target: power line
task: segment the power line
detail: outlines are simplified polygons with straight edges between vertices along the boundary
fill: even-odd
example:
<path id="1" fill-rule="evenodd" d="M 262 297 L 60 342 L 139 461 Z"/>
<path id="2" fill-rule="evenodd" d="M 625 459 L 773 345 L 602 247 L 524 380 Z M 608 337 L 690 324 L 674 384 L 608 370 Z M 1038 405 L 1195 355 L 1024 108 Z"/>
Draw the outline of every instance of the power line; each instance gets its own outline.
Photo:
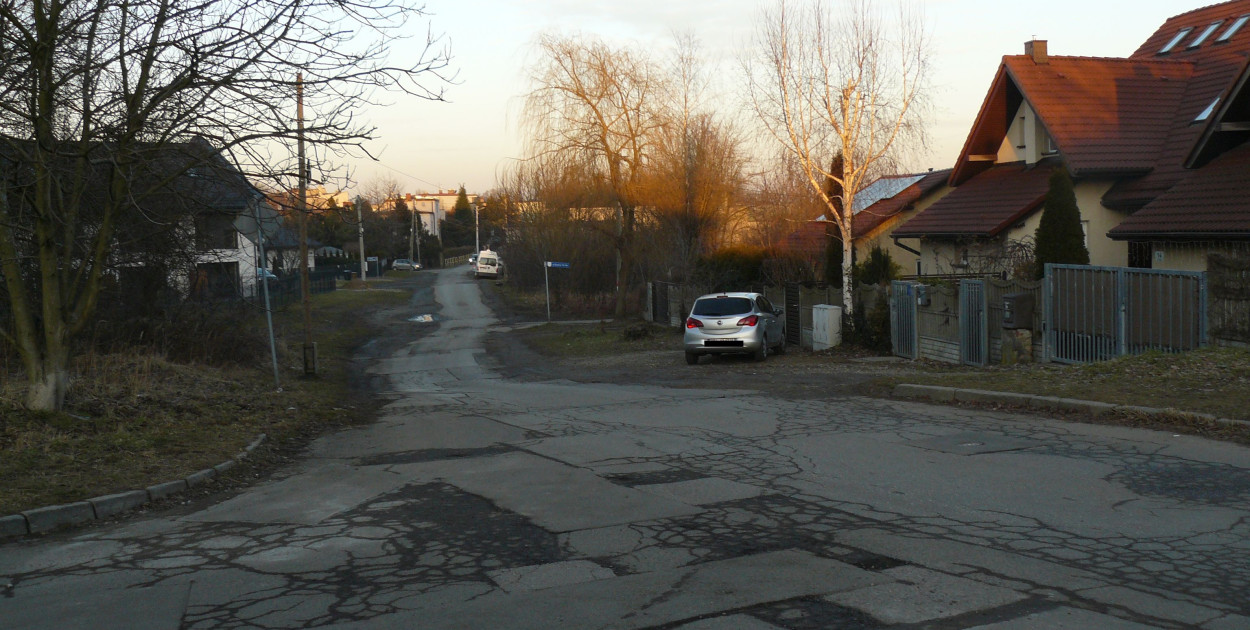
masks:
<path id="1" fill-rule="evenodd" d="M 441 191 L 441 187 L 438 185 L 433 183 L 390 166 L 379 161 L 375 161 L 375 163 L 390 171 L 417 181 L 435 188 L 437 192 Z"/>

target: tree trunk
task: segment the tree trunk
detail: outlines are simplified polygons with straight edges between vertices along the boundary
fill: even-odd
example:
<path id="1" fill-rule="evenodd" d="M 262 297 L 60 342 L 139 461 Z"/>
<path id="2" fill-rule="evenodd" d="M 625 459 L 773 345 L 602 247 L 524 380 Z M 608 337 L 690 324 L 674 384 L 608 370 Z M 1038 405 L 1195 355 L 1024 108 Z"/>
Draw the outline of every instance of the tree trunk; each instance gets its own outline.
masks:
<path id="1" fill-rule="evenodd" d="M 68 366 L 69 362 L 69 347 L 62 339 L 48 338 L 47 347 L 40 357 L 24 361 L 28 377 L 29 386 L 26 397 L 26 405 L 29 410 L 50 412 L 62 409 L 70 383 Z"/>
<path id="2" fill-rule="evenodd" d="M 56 411 L 63 407 L 69 384 L 69 377 L 68 370 L 64 367 L 46 367 L 44 373 L 41 378 L 32 379 L 28 390 L 26 404 L 27 408 L 34 411 Z"/>
<path id="3" fill-rule="evenodd" d="M 615 318 L 622 319 L 626 313 L 629 273 L 633 263 L 632 256 L 632 238 L 634 226 L 634 207 L 621 207 L 620 209 L 620 221 L 617 242 L 616 297 L 616 301 L 614 313 Z"/>
<path id="4" fill-rule="evenodd" d="M 844 318 L 850 328 L 854 329 L 854 295 L 853 274 L 854 266 L 853 259 L 854 245 L 848 230 L 843 229 L 842 234 L 843 249 L 842 264 L 843 298 Z"/>

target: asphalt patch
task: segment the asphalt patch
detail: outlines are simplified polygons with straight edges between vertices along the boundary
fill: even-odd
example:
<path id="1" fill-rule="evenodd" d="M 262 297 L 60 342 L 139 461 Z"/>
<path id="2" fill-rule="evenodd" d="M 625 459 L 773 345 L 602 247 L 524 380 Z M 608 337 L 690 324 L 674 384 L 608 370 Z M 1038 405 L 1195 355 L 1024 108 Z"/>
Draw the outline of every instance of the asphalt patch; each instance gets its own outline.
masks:
<path id="1" fill-rule="evenodd" d="M 358 458 L 353 462 L 359 466 L 377 466 L 420 463 L 453 459 L 459 459 L 492 456 L 515 451 L 515 447 L 502 445 L 480 448 L 450 449 L 428 449 L 384 454 L 373 456 Z"/>
<path id="2" fill-rule="evenodd" d="M 634 487 L 659 484 L 672 483 L 708 478 L 708 475 L 691 470 L 679 469 L 670 469 L 658 471 L 612 474 L 604 477 L 611 482 L 629 487 Z"/>
<path id="3" fill-rule="evenodd" d="M 1109 479 L 1140 495 L 1155 496 L 1181 500 L 1221 505 L 1242 504 L 1250 500 L 1250 471 L 1225 464 L 1203 463 L 1189 463 L 1149 464 L 1133 466 L 1113 473 Z"/>

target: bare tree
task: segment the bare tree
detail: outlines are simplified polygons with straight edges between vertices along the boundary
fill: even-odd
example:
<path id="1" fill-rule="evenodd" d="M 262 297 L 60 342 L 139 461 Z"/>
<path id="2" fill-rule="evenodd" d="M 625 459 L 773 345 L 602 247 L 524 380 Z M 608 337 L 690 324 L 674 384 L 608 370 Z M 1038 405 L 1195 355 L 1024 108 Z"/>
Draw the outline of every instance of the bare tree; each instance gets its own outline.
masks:
<path id="1" fill-rule="evenodd" d="M 776 139 L 799 166 L 808 185 L 822 200 L 844 243 L 842 261 L 843 286 L 852 287 L 853 261 L 852 215 L 855 195 L 884 170 L 888 170 L 900 149 L 913 140 L 923 142 L 923 119 L 929 74 L 928 37 L 916 6 L 901 4 L 898 21 L 889 28 L 872 0 L 845 0 L 835 9 L 817 0 L 790 2 L 781 0 L 774 9 L 763 11 L 757 38 L 758 54 L 744 63 L 751 103 L 767 134 Z M 854 291 L 843 291 L 845 315 L 854 313 Z M 841 172 L 829 172 L 835 154 L 844 157 Z M 840 200 L 829 193 L 831 179 L 841 190 Z"/>
<path id="2" fill-rule="evenodd" d="M 74 338 L 91 319 L 103 280 L 117 256 L 119 223 L 143 216 L 148 199 L 206 162 L 224 157 L 251 177 L 268 179 L 276 190 L 289 190 L 299 171 L 293 146 L 303 136 L 322 171 L 344 152 L 361 150 L 375 132 L 355 114 L 382 90 L 396 90 L 428 99 L 441 99 L 441 73 L 450 57 L 438 39 L 427 35 L 425 51 L 397 66 L 388 62 L 389 46 L 424 15 L 423 8 L 401 0 L 0 0 L 0 82 L 6 95 L 0 102 L 0 265 L 10 321 L 0 335 L 19 352 L 29 383 L 26 405 L 35 410 L 61 409 L 69 384 L 69 367 Z M 195 141 L 213 147 L 213 152 L 187 151 L 153 169 L 152 160 Z M 302 78 L 305 111 L 314 112 L 301 128 L 294 119 L 296 83 Z"/>
<path id="3" fill-rule="evenodd" d="M 698 42 L 691 35 L 678 35 L 671 65 L 672 87 L 668 115 L 671 121 L 657 137 L 654 156 L 646 172 L 645 199 L 662 231 L 672 273 L 678 280 L 688 277 L 700 255 L 730 244 L 728 229 L 732 221 L 731 214 L 740 209 L 746 161 L 743 138 L 736 128 L 707 106 L 706 97 L 709 87 Z"/>
<path id="4" fill-rule="evenodd" d="M 639 184 L 654 147 L 657 132 L 668 122 L 663 112 L 666 84 L 663 73 L 644 55 L 629 50 L 613 48 L 596 38 L 544 35 L 537 42 L 539 57 L 531 69 L 532 90 L 526 96 L 523 114 L 531 157 L 559 154 L 583 163 L 609 194 L 608 202 L 616 209 L 617 223 L 613 239 L 616 252 L 616 315 L 623 316 L 629 288 Z"/>

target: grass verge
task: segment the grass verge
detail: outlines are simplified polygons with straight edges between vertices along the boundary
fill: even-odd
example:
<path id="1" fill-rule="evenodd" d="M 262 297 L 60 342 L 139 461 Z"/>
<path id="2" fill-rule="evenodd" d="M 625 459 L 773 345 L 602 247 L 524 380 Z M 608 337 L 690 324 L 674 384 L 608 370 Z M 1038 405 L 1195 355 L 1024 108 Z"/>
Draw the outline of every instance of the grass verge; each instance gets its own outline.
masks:
<path id="1" fill-rule="evenodd" d="M 523 336 L 525 342 L 531 349 L 546 356 L 561 358 L 571 358 L 618 355 L 625 353 L 665 350 L 679 351 L 682 347 L 680 329 L 668 328 L 645 323 L 629 322 L 604 322 L 596 324 L 581 324 L 577 325 L 547 324 L 525 330 Z"/>
<path id="2" fill-rule="evenodd" d="M 319 375 L 309 380 L 302 376 L 302 313 L 297 305 L 275 315 L 282 389 L 276 391 L 267 350 L 264 365 L 246 368 L 223 368 L 172 363 L 158 356 L 134 354 L 90 355 L 76 359 L 74 381 L 64 412 L 52 414 L 32 413 L 11 402 L 20 399 L 23 382 L 8 375 L 0 392 L 0 515 L 134 489 L 179 478 L 229 459 L 261 433 L 268 435 L 267 451 L 310 438 L 330 428 L 368 420 L 373 416 L 369 401 L 350 396 L 350 352 L 376 332 L 376 326 L 359 313 L 407 301 L 408 292 L 341 290 L 313 297 L 313 335 L 318 344 Z M 258 314 L 254 325 L 264 327 L 264 317 Z"/>
<path id="3" fill-rule="evenodd" d="M 1205 348 L 1182 354 L 1150 353 L 1086 365 L 1033 364 L 983 369 L 962 369 L 914 375 L 884 381 L 887 386 L 903 382 L 963 388 L 1024 393 L 1211 414 L 1226 418 L 1250 420 L 1250 408 L 1246 405 L 1250 384 L 1250 349 Z"/>

